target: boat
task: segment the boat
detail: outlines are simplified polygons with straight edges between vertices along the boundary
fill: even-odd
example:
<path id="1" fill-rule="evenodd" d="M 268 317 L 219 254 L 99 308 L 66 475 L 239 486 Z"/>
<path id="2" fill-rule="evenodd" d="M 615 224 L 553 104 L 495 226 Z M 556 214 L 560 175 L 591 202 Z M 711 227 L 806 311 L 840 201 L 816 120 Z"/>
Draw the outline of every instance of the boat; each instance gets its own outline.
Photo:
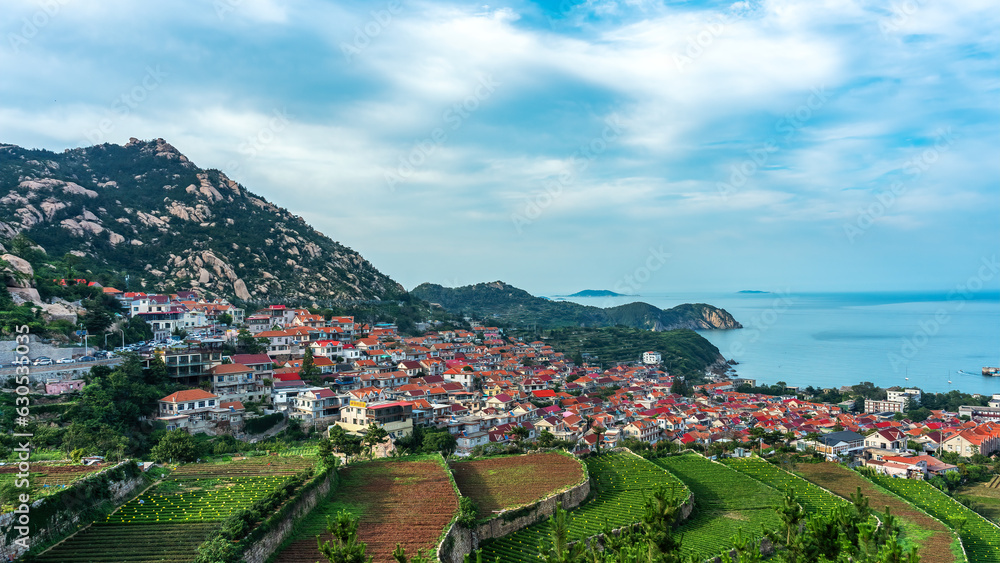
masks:
<path id="1" fill-rule="evenodd" d="M 987 376 L 1000 377 L 1000 367 L 982 367 L 982 375 Z"/>
<path id="2" fill-rule="evenodd" d="M 957 373 L 961 375 L 971 375 L 969 376 L 976 375 L 976 374 L 962 370 L 960 369 L 961 370 L 957 370 Z"/>

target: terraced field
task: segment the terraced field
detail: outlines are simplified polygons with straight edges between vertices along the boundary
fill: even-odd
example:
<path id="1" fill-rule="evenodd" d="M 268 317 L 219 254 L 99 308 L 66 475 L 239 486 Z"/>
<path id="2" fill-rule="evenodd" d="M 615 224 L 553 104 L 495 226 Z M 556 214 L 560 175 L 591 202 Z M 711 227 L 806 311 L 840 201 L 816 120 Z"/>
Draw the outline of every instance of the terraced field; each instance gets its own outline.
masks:
<path id="1" fill-rule="evenodd" d="M 777 490 L 783 495 L 790 491 L 794 492 L 797 500 L 808 513 L 819 512 L 831 512 L 836 505 L 848 504 L 847 500 L 830 493 L 810 482 L 785 471 L 759 458 L 730 458 L 722 461 L 724 464 Z"/>
<path id="2" fill-rule="evenodd" d="M 36 463 L 32 465 L 30 474 L 31 492 L 31 497 L 36 500 L 42 497 L 72 485 L 76 481 L 111 466 L 106 464 L 87 466 L 78 464 L 72 465 Z M 14 482 L 18 469 L 16 464 L 0 467 L 0 485 Z M 2 511 L 14 510 L 12 505 L 4 505 Z"/>
<path id="3" fill-rule="evenodd" d="M 499 511 L 524 505 L 539 500 L 582 481 L 584 474 L 583 466 L 579 460 L 556 452 L 454 462 L 449 464 L 461 493 L 477 503 L 479 509 L 478 518 L 487 518 Z"/>
<path id="4" fill-rule="evenodd" d="M 608 453 L 598 457 L 587 458 L 586 463 L 595 497 L 592 500 L 569 513 L 570 531 L 570 540 L 577 540 L 601 533 L 607 521 L 613 528 L 619 528 L 639 521 L 643 513 L 644 502 L 660 484 L 673 488 L 674 500 L 679 503 L 686 499 L 689 493 L 686 486 L 675 476 L 650 462 L 636 456 L 624 453 Z M 533 525 L 518 532 L 489 543 L 482 548 L 484 561 L 492 561 L 498 557 L 502 563 L 523 562 L 537 563 L 540 543 L 547 546 L 549 542 L 549 523 L 545 521 Z"/>
<path id="5" fill-rule="evenodd" d="M 782 502 L 783 494 L 770 486 L 718 463 L 713 462 L 697 454 L 677 456 L 655 459 L 655 463 L 677 476 L 694 493 L 695 510 L 691 517 L 683 523 L 679 530 L 683 535 L 682 553 L 698 557 L 701 561 L 733 546 L 732 539 L 741 528 L 744 535 L 758 538 L 762 536 L 762 530 L 780 530 L 781 522 L 775 510 Z"/>
<path id="6" fill-rule="evenodd" d="M 231 462 L 181 465 L 168 476 L 106 517 L 40 555 L 37 560 L 42 563 L 139 562 L 190 562 L 197 552 L 197 548 L 224 519 L 238 510 L 245 508 L 287 482 L 291 476 L 315 465 L 314 459 L 289 457 L 278 463 L 266 458 L 254 458 Z"/>
<path id="7" fill-rule="evenodd" d="M 857 488 L 861 487 L 862 493 L 868 497 L 870 508 L 883 513 L 886 506 L 890 507 L 893 515 L 910 523 L 913 527 L 904 527 L 904 532 L 911 536 L 919 536 L 910 538 L 918 547 L 922 563 L 951 563 L 962 560 L 960 548 L 957 544 L 957 536 L 940 522 L 915 509 L 912 505 L 892 495 L 877 487 L 857 473 L 834 463 L 821 463 L 819 464 L 800 464 L 797 469 L 808 479 L 837 494 L 846 497 L 856 492 Z M 909 533 L 910 529 L 917 533 Z"/>
<path id="8" fill-rule="evenodd" d="M 870 480 L 902 497 L 940 520 L 957 531 L 962 540 L 966 552 L 971 563 L 1000 562 L 1000 528 L 973 511 L 963 506 L 925 481 L 892 478 L 884 476 L 874 476 Z"/>
<path id="9" fill-rule="evenodd" d="M 216 527 L 217 522 L 192 522 L 188 523 L 172 523 L 124 525 L 95 524 L 46 552 L 34 560 L 40 563 L 98 562 L 109 563 L 189 563 L 196 557 L 198 548 Z"/>
<path id="10" fill-rule="evenodd" d="M 419 549 L 435 548 L 440 536 L 458 510 L 458 501 L 446 469 L 440 461 L 430 458 L 413 461 L 401 460 L 379 460 L 347 467 L 341 470 L 341 481 L 330 502 L 321 503 L 296 529 L 292 537 L 276 558 L 279 563 L 314 563 L 323 559 L 317 548 L 316 536 L 321 535 L 325 541 L 331 537 L 326 531 L 326 517 L 335 515 L 340 509 L 346 509 L 360 518 L 359 532 L 360 540 L 368 544 L 366 554 L 373 556 L 375 563 L 395 561 L 390 554 L 399 541 L 411 556 Z"/>

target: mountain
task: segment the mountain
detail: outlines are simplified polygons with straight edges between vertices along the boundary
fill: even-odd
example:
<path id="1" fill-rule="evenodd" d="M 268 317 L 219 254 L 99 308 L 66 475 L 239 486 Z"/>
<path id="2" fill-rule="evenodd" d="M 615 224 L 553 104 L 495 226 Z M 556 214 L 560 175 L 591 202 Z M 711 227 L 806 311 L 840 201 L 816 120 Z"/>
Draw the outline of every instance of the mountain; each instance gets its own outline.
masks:
<path id="1" fill-rule="evenodd" d="M 596 297 L 620 297 L 626 295 L 607 290 L 583 290 L 568 296 L 569 297 L 583 297 L 587 298 Z"/>
<path id="2" fill-rule="evenodd" d="M 357 253 L 310 227 L 303 219 L 250 192 L 218 170 L 201 169 L 163 139 L 143 142 L 134 138 L 125 145 L 106 144 L 55 153 L 0 144 L 0 236 L 9 241 L 21 232 L 42 247 L 49 257 L 61 258 L 68 253 L 79 257 L 78 272 L 112 272 L 129 277 L 129 290 L 157 290 L 194 287 L 209 293 L 245 301 L 380 300 L 404 294 L 404 289 Z"/>
<path id="3" fill-rule="evenodd" d="M 665 310 L 646 303 L 639 302 L 608 308 L 602 308 L 561 301 L 551 301 L 537 297 L 503 282 L 499 281 L 448 289 L 436 284 L 424 283 L 410 291 L 414 296 L 440 306 L 448 312 L 459 314 L 471 314 L 486 318 L 495 318 L 519 326 L 534 326 L 538 328 L 623 326 L 661 331 L 683 328 L 694 329 L 726 329 L 743 327 L 727 311 L 705 304 L 685 304 Z"/>

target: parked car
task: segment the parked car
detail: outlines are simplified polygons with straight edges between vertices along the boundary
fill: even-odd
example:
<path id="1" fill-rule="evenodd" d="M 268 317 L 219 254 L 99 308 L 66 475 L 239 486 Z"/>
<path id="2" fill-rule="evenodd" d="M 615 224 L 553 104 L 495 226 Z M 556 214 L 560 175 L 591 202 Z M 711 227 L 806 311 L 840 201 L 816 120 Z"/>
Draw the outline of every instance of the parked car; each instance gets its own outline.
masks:
<path id="1" fill-rule="evenodd" d="M 96 361 L 96 357 L 92 356 L 82 356 L 84 357 L 80 357 L 77 361 L 82 362 L 89 362 Z"/>
<path id="2" fill-rule="evenodd" d="M 56 364 L 68 364 L 75 363 L 75 360 L 72 358 L 61 358 L 55 361 Z"/>
<path id="3" fill-rule="evenodd" d="M 33 360 L 33 365 L 38 366 L 52 365 L 53 361 L 47 357 L 40 357 Z"/>

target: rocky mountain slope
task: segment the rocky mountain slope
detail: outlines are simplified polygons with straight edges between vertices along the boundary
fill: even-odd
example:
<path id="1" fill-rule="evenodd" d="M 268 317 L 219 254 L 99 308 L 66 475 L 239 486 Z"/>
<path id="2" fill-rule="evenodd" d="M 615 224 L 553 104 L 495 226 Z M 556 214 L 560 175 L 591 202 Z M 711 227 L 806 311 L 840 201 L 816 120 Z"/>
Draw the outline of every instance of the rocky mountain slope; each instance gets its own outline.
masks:
<path id="1" fill-rule="evenodd" d="M 282 300 L 377 300 L 400 295 L 405 290 L 358 254 L 310 227 L 303 219 L 250 192 L 218 171 L 198 168 L 165 140 L 141 141 L 133 138 L 125 146 L 106 144 L 56 153 L 0 144 L 0 237 L 9 240 L 22 231 L 54 258 L 69 253 L 82 257 L 81 268 L 111 270 L 130 276 L 130 290 L 195 287 L 217 295 L 247 301 Z"/>
<path id="2" fill-rule="evenodd" d="M 411 292 L 414 296 L 439 305 L 447 311 L 458 314 L 472 314 L 485 319 L 494 318 L 519 326 L 535 326 L 539 328 L 623 326 L 661 331 L 685 328 L 693 330 L 743 328 L 727 311 L 707 304 L 684 304 L 665 310 L 646 303 L 637 302 L 610 308 L 603 308 L 562 301 L 553 301 L 533 296 L 525 291 L 499 281 L 455 288 L 446 288 L 439 285 L 426 283 L 414 288 Z"/>

